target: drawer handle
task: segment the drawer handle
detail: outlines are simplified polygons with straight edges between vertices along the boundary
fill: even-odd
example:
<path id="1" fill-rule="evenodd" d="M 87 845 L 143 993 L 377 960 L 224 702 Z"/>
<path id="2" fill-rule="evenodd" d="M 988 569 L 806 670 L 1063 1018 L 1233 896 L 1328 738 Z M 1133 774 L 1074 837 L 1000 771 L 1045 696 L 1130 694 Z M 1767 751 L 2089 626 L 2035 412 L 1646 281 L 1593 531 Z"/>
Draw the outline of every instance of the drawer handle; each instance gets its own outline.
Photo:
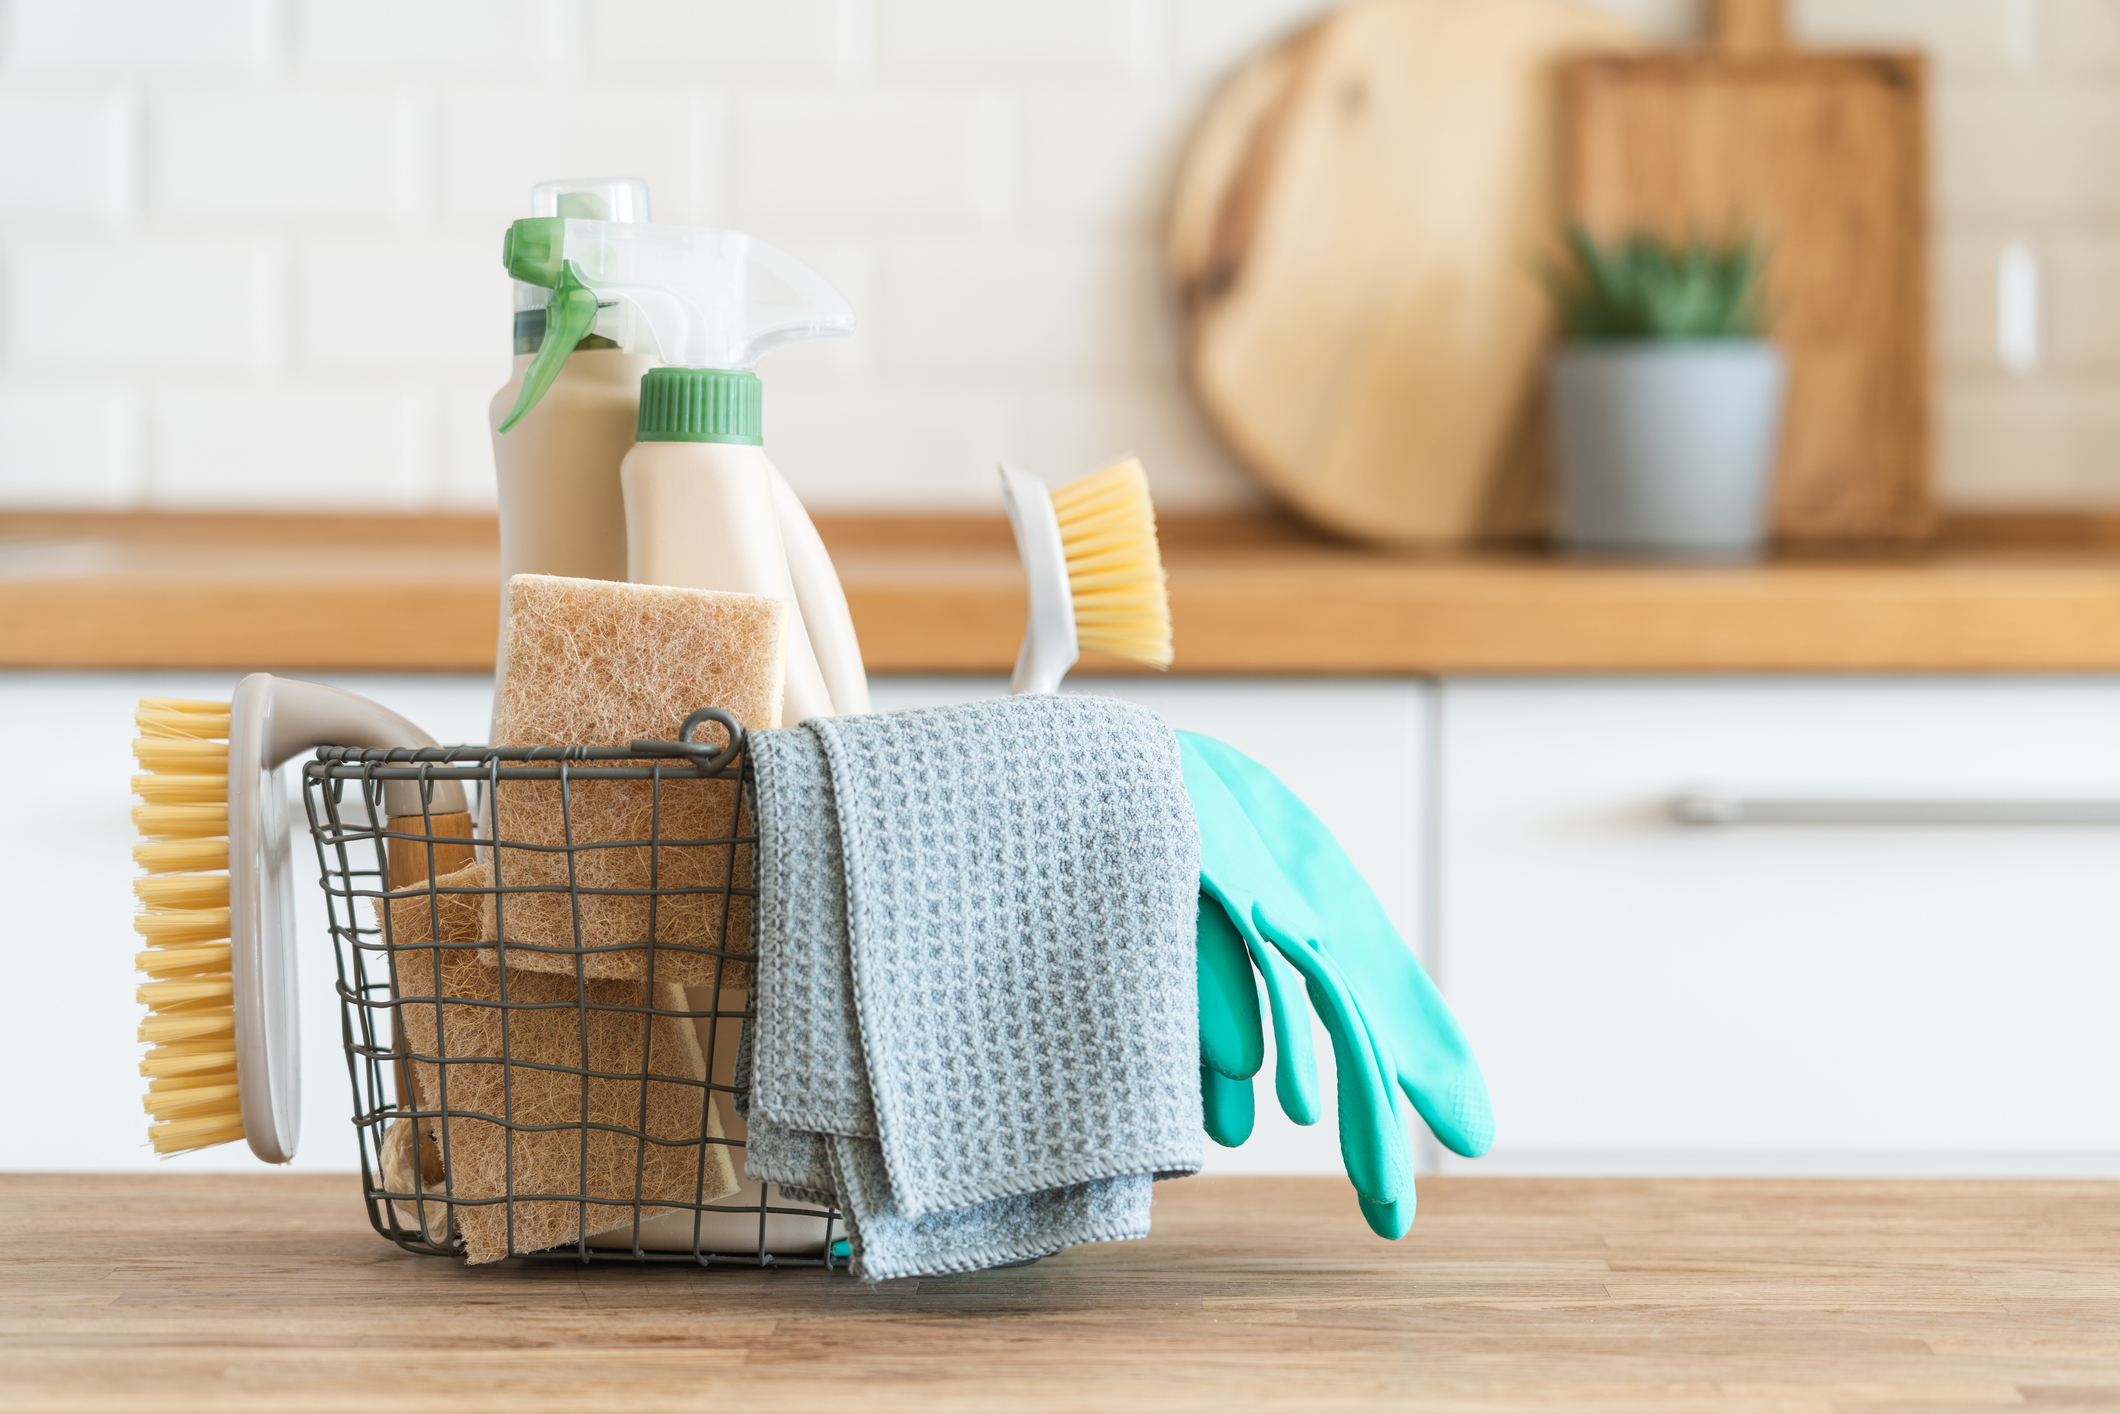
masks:
<path id="1" fill-rule="evenodd" d="M 2120 824 L 2120 796 L 1909 798 L 1757 794 L 1713 789 L 1686 792 L 1673 797 L 1668 808 L 1674 822 L 1690 826 L 1787 825 L 1822 826 L 1902 825 L 1941 826 L 2071 826 Z"/>

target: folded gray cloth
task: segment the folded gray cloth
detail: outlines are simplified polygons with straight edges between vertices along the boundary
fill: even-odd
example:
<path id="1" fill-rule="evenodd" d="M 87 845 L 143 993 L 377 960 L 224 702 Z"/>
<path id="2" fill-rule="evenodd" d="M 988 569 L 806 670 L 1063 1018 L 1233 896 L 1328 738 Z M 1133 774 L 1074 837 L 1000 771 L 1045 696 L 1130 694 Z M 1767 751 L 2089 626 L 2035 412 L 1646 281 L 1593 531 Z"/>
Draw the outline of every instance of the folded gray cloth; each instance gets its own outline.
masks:
<path id="1" fill-rule="evenodd" d="M 1194 942 L 1199 847 L 1171 730 L 1150 712 L 1108 699 L 1039 696 L 884 715 L 826 719 L 750 737 L 758 788 L 756 1022 L 747 1032 L 747 1177 L 833 1200 L 847 1220 L 857 1274 L 873 1278 L 970 1270 L 1045 1254 L 1075 1243 L 1146 1236 L 1151 1179 L 1197 1172 L 1201 1161 Z"/>

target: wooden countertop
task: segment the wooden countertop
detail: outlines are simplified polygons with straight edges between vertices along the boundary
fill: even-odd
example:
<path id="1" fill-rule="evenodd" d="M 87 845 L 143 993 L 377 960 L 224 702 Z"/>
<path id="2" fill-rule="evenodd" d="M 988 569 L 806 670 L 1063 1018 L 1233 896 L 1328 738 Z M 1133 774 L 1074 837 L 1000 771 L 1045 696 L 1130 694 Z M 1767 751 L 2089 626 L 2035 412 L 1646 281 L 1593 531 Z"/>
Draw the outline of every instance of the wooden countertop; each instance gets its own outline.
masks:
<path id="1" fill-rule="evenodd" d="M 1797 1182 L 1427 1179 L 1413 1233 L 1395 1245 L 1368 1236 L 1340 1179 L 1200 1179 L 1161 1186 L 1150 1240 L 1074 1249 L 1027 1268 L 865 1286 L 842 1273 L 510 1264 L 476 1269 L 403 1253 L 368 1230 L 353 1177 L 0 1175 L 0 1404 L 12 1411 L 401 1411 L 405 1414 L 879 1411 L 1504 1411 L 1878 1411 L 2120 1407 L 2120 1184 L 2064 1182 Z"/>
<path id="2" fill-rule="evenodd" d="M 1728 568 L 1587 565 L 1527 552 L 1408 556 L 1349 547 L 1268 517 L 1166 518 L 1164 533 L 1180 673 L 2120 672 L 2120 538 L 2111 522 L 2059 516 L 1961 519 L 1929 550 L 1865 556 L 1786 558 Z M 331 668 L 487 669 L 496 627 L 496 533 L 491 518 L 18 514 L 0 515 L 0 667 Z M 842 573 L 870 669 L 876 672 L 1007 672 L 1017 650 L 1024 613 L 1022 579 L 1005 522 L 995 518 L 830 518 L 819 523 Z M 1120 666 L 1085 659 L 1085 671 Z"/>

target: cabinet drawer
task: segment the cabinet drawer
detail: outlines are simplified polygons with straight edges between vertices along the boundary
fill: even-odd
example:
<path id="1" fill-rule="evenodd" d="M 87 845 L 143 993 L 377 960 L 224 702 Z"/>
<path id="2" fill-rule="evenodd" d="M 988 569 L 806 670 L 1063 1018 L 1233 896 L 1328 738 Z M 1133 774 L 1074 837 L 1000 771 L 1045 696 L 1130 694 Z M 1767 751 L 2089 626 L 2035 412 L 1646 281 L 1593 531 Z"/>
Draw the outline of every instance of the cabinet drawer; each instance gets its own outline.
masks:
<path id="1" fill-rule="evenodd" d="M 2120 827 L 2096 823 L 1916 823 L 1913 817 L 1838 822 L 1799 810 L 1797 823 L 1701 827 L 1675 819 L 1672 802 L 1687 792 L 1829 802 L 2120 799 L 2120 680 L 1682 680 L 1450 682 L 1441 691 L 1439 958 L 1444 983 L 1487 1067 L 1501 1132 L 1490 1169 L 1875 1172 L 2120 1170 Z"/>

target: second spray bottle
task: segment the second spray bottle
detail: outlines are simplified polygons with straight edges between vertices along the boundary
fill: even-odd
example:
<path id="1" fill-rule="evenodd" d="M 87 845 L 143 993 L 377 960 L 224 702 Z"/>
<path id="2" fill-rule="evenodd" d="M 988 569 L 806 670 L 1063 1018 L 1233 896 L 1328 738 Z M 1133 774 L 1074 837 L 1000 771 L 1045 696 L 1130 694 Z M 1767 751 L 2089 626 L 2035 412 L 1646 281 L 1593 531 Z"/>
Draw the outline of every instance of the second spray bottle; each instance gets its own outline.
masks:
<path id="1" fill-rule="evenodd" d="M 538 573 L 773 595 L 796 611 L 787 664 L 784 723 L 869 711 L 868 689 L 846 599 L 821 540 L 793 491 L 764 453 L 761 382 L 751 368 L 763 354 L 790 343 L 851 334 L 853 312 L 834 288 L 790 255 L 736 231 L 648 224 L 646 184 L 622 178 L 542 184 L 533 191 L 533 216 L 510 227 L 503 256 L 516 285 L 516 369 L 491 406 L 500 507 L 503 595 L 513 574 Z"/>

